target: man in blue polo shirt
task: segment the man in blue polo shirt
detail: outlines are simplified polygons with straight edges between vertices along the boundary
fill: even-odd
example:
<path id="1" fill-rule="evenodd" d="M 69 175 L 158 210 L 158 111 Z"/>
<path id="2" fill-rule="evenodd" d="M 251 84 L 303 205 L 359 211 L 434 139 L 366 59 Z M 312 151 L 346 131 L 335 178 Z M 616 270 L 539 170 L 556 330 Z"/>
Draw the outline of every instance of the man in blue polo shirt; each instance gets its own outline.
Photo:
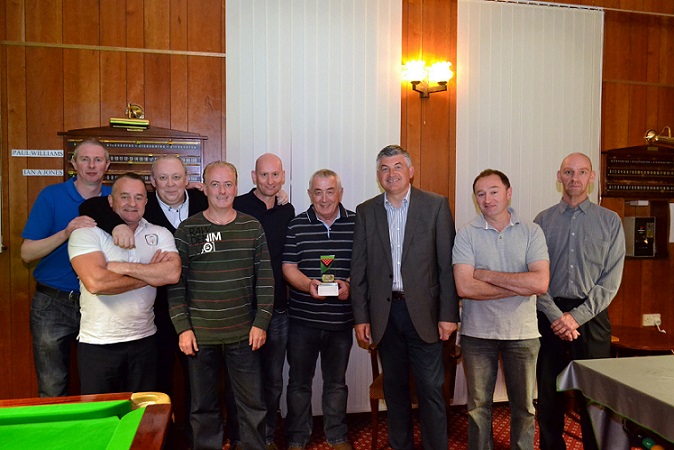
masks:
<path id="1" fill-rule="evenodd" d="M 67 396 L 70 348 L 78 333 L 80 324 L 79 291 L 79 282 L 68 258 L 68 239 L 75 229 L 96 226 L 96 222 L 88 216 L 79 216 L 78 207 L 85 199 L 110 194 L 110 187 L 102 185 L 104 175 L 109 165 L 109 154 L 102 144 L 94 140 L 85 140 L 76 147 L 71 162 L 78 176 L 63 183 L 48 186 L 40 192 L 32 208 L 22 235 L 21 257 L 26 264 L 39 260 L 34 272 L 37 285 L 31 308 L 31 328 L 33 339 L 34 360 L 38 381 L 38 390 L 41 397 Z"/>
<path id="2" fill-rule="evenodd" d="M 353 322 L 349 281 L 355 219 L 355 213 L 344 208 L 341 203 L 343 191 L 339 176 L 331 170 L 323 169 L 312 174 L 308 192 L 312 205 L 289 223 L 283 258 L 283 274 L 291 287 L 289 304 L 290 324 L 287 355 L 290 369 L 287 398 L 288 406 L 286 428 L 290 450 L 304 450 L 312 433 L 311 388 L 317 359 L 320 353 L 323 381 L 323 426 L 327 441 L 335 450 L 351 450 L 347 435 L 346 414 L 348 391 L 345 378 L 353 337 Z M 319 287 L 323 281 L 336 283 L 336 292 L 322 293 Z"/>

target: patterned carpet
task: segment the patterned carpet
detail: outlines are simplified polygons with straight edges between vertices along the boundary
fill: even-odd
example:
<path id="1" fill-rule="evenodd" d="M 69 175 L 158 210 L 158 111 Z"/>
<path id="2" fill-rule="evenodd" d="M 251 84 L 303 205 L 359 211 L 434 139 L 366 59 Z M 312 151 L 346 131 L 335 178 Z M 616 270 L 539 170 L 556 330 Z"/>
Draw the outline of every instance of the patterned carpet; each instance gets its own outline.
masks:
<path id="1" fill-rule="evenodd" d="M 371 450 L 370 419 L 370 413 L 362 413 L 360 414 L 349 414 L 348 421 L 350 442 L 355 450 Z M 448 450 L 467 450 L 467 416 L 465 406 L 450 408 L 450 424 Z M 506 450 L 510 448 L 509 441 L 509 407 L 505 404 L 499 404 L 494 406 L 494 419 L 493 423 L 494 435 L 494 450 Z M 565 434 L 567 450 L 582 450 L 581 433 L 577 415 L 567 416 L 565 428 Z M 331 448 L 324 439 L 320 417 L 316 417 L 314 421 L 314 432 L 306 450 L 330 450 Z M 382 450 L 388 449 L 388 435 L 385 412 L 380 412 L 379 417 L 379 427 L 378 448 Z M 421 449 L 419 427 L 415 420 L 415 448 Z M 288 448 L 284 437 L 279 433 L 276 442 L 280 450 Z M 538 428 L 535 437 L 536 444 L 534 448 L 538 449 Z M 225 450 L 229 450 L 229 446 L 225 445 Z"/>

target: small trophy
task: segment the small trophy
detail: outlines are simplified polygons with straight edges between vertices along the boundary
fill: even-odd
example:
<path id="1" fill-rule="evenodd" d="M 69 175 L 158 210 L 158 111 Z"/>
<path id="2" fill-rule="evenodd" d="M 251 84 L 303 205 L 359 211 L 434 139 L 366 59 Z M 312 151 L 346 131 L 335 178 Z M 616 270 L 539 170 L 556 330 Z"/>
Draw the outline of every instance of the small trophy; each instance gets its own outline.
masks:
<path id="1" fill-rule="evenodd" d="M 320 264 L 322 276 L 322 283 L 318 287 L 318 295 L 323 297 L 332 296 L 337 296 L 339 288 L 333 274 L 328 273 L 334 261 L 335 255 L 322 255 L 320 258 Z"/>

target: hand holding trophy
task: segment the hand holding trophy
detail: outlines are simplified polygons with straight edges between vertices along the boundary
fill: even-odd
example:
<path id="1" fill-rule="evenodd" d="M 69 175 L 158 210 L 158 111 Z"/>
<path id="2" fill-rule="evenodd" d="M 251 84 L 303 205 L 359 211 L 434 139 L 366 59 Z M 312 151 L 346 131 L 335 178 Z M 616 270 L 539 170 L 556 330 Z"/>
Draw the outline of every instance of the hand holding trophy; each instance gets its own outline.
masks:
<path id="1" fill-rule="evenodd" d="M 322 281 L 318 287 L 318 295 L 324 297 L 333 296 L 337 296 L 339 291 L 338 283 L 335 280 L 334 275 L 329 273 L 335 257 L 334 255 L 322 255 L 320 258 L 320 264 L 322 276 Z"/>

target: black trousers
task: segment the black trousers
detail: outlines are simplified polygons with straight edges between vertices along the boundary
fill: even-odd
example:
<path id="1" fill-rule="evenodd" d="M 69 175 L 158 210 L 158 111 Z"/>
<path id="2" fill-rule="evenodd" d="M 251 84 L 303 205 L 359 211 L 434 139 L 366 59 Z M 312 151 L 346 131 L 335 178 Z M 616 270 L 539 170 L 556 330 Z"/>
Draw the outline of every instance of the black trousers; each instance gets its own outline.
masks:
<path id="1" fill-rule="evenodd" d="M 156 391 L 156 336 L 153 335 L 142 339 L 126 342 L 103 345 L 78 343 L 78 362 L 82 394 L 93 394 L 104 393 Z"/>
<path id="2" fill-rule="evenodd" d="M 563 436 L 565 407 L 564 394 L 556 391 L 556 378 L 571 360 L 605 358 L 610 356 L 611 334 L 611 324 L 606 309 L 592 319 L 579 327 L 580 336 L 572 342 L 564 341 L 554 335 L 550 327 L 551 323 L 543 313 L 538 313 L 539 330 L 542 336 L 537 366 L 538 400 L 538 419 L 540 431 L 540 450 L 562 450 L 566 448 Z M 586 408 L 585 398 L 579 393 L 577 397 L 580 411 L 581 426 L 584 450 L 598 449 L 590 418 Z M 573 299 L 555 298 L 555 302 L 563 312 L 567 312 L 584 302 L 584 299 Z"/>

